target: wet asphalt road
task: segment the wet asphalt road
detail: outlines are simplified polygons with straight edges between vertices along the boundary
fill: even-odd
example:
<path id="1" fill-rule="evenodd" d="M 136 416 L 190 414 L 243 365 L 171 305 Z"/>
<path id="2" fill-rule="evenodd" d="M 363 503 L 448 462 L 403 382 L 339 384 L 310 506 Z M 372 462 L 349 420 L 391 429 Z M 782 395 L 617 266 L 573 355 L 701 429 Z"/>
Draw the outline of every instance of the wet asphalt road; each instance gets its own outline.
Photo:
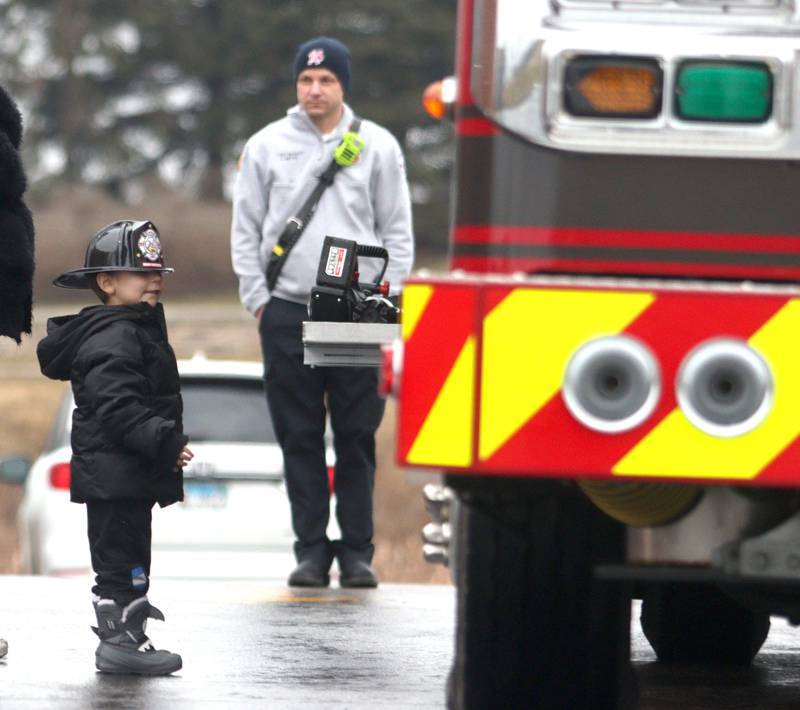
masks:
<path id="1" fill-rule="evenodd" d="M 444 706 L 444 679 L 451 659 L 452 588 L 384 585 L 377 590 L 291 590 L 274 583 L 185 581 L 153 581 L 149 600 L 166 615 L 166 623 L 150 620 L 147 631 L 156 646 L 181 653 L 185 668 L 172 677 L 149 679 L 103 675 L 93 669 L 96 638 L 89 628 L 94 618 L 86 579 L 0 577 L 0 634 L 9 640 L 9 655 L 0 664 L 0 709 L 25 708 L 201 708 L 432 708 Z"/>
<path id="2" fill-rule="evenodd" d="M 290 590 L 275 582 L 154 581 L 150 600 L 164 611 L 168 623 L 150 622 L 149 631 L 156 645 L 182 653 L 185 668 L 173 677 L 148 679 L 102 675 L 94 671 L 93 654 L 96 641 L 88 627 L 93 621 L 87 580 L 0 576 L 0 634 L 10 641 L 9 657 L 0 661 L 0 709 L 5 710 L 44 708 L 195 708 L 443 708 L 445 680 L 452 653 L 453 588 L 442 586 L 384 585 L 376 591 L 328 590 Z M 633 657 L 641 686 L 640 710 L 785 710 L 800 708 L 800 657 L 798 631 L 776 618 L 767 643 L 751 669 L 672 668 L 659 665 L 634 623 Z"/>

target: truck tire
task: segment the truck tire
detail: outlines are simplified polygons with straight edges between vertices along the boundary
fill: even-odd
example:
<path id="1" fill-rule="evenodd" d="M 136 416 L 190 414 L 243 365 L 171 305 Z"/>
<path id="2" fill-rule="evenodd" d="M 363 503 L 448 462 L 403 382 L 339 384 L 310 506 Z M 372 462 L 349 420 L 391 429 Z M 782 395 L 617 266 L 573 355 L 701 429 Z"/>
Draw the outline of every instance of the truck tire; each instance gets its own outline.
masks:
<path id="1" fill-rule="evenodd" d="M 670 663 L 689 663 L 747 665 L 752 661 L 766 639 L 770 626 L 770 616 L 765 612 L 752 610 L 742 605 L 713 585 L 666 583 L 648 587 L 643 595 L 641 617 L 642 630 L 660 661 Z"/>
<path id="2" fill-rule="evenodd" d="M 630 663 L 630 599 L 621 583 L 599 582 L 592 572 L 596 562 L 619 561 L 624 553 L 624 528 L 594 508 L 574 486 L 550 481 L 472 480 L 467 483 L 457 481 L 447 480 L 457 491 L 462 506 L 456 526 L 457 625 L 455 658 L 448 685 L 448 708 L 459 710 L 491 707 L 586 710 L 615 710 L 635 707 L 634 677 Z"/>

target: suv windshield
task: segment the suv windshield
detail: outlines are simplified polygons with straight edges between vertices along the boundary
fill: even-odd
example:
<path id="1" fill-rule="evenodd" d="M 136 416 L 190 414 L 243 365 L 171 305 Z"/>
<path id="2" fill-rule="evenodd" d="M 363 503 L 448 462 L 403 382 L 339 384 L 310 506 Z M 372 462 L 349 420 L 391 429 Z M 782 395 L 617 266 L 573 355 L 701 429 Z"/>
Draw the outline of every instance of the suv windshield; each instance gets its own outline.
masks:
<path id="1" fill-rule="evenodd" d="M 261 380 L 226 379 L 216 378 L 203 379 L 183 376 L 181 383 L 181 390 L 184 406 L 184 431 L 193 442 L 207 441 L 222 442 L 269 443 L 276 441 Z"/>

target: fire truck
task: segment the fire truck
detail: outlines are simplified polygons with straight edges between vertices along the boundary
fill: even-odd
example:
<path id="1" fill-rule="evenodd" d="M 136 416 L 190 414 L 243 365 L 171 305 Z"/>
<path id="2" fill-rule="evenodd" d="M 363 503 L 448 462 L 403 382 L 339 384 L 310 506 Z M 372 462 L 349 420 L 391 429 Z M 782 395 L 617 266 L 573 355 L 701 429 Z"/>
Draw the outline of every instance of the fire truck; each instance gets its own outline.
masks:
<path id="1" fill-rule="evenodd" d="M 428 556 L 448 559 L 457 589 L 456 646 L 448 693 L 451 708 L 513 707 L 584 710 L 636 707 L 636 691 L 629 650 L 631 597 L 641 598 L 641 626 L 660 661 L 749 664 L 766 638 L 772 613 L 800 622 L 800 213 L 800 8 L 788 0 L 460 0 L 454 99 L 451 105 L 456 142 L 448 274 L 413 278 L 403 287 L 402 341 L 390 353 L 398 409 L 397 458 L 406 467 L 443 471 L 446 488 L 428 491 L 435 522 L 426 530 Z"/>

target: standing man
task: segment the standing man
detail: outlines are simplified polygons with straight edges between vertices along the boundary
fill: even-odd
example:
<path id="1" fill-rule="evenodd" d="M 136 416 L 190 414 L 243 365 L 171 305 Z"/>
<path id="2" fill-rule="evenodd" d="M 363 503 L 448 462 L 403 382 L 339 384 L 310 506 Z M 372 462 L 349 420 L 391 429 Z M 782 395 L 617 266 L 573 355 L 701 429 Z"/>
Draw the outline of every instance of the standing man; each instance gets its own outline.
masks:
<path id="1" fill-rule="evenodd" d="M 334 39 L 320 36 L 299 46 L 292 66 L 298 102 L 285 116 L 251 136 L 244 149 L 233 195 L 232 262 L 239 281 L 241 302 L 258 320 L 264 359 L 267 396 L 277 436 L 282 449 L 294 530 L 297 566 L 287 581 L 292 586 L 327 586 L 333 557 L 337 558 L 342 587 L 376 587 L 378 580 L 371 566 L 373 551 L 372 501 L 375 470 L 375 433 L 383 414 L 383 402 L 377 395 L 377 371 L 372 368 L 312 368 L 304 365 L 301 329 L 326 234 L 386 248 L 389 254 L 387 276 L 396 294 L 413 261 L 411 208 L 402 152 L 390 133 L 368 119 L 354 124 L 354 113 L 344 100 L 351 78 L 351 54 L 345 45 Z M 316 210 L 284 264 L 270 293 L 265 276 L 266 264 L 288 219 L 296 214 L 331 161 L 345 131 L 357 129 L 365 145 L 356 163 L 340 170 L 317 204 Z M 336 457 L 335 486 L 341 540 L 328 540 L 329 495 L 324 438 L 326 407 L 330 413 Z M 377 265 L 363 261 L 360 280 L 375 280 Z"/>

